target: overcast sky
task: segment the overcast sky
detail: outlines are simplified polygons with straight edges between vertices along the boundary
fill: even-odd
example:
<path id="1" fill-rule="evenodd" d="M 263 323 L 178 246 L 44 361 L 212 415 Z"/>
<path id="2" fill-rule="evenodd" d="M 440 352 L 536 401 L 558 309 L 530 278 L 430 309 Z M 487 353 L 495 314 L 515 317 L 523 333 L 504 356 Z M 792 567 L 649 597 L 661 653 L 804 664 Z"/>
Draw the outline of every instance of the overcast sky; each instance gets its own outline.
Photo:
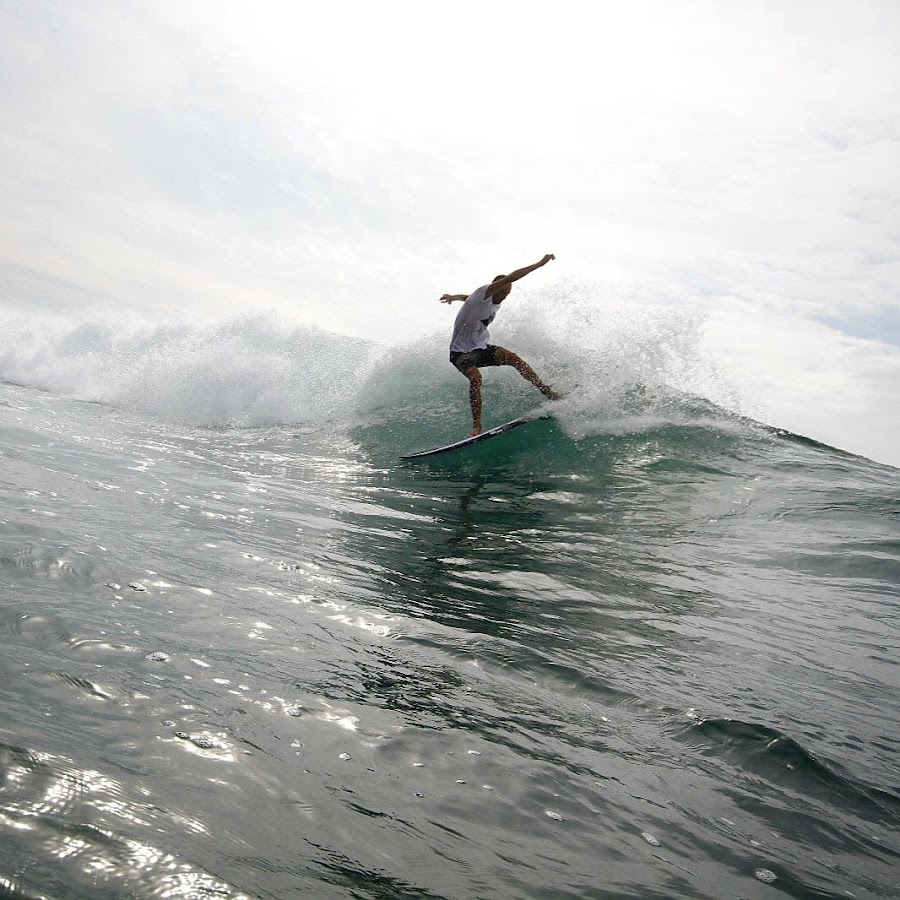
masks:
<path id="1" fill-rule="evenodd" d="M 215 317 L 271 308 L 328 329 L 393 342 L 450 326 L 436 299 L 443 291 L 466 292 L 496 274 L 555 252 L 558 261 L 528 279 L 530 289 L 564 296 L 560 283 L 630 286 L 707 310 L 710 342 L 729 361 L 770 422 L 900 466 L 900 2 L 852 0 L 553 2 L 253 2 L 0 0 L 0 303 L 11 308 L 80 307 L 100 299 L 151 310 Z"/>

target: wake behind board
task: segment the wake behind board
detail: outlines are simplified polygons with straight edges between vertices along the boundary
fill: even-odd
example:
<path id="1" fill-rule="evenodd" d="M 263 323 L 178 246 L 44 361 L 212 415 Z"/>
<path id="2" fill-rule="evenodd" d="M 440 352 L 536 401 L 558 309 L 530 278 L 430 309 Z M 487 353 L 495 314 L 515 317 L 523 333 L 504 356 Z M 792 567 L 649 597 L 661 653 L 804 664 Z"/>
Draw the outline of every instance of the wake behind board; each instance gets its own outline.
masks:
<path id="1" fill-rule="evenodd" d="M 549 415 L 537 415 L 529 414 L 483 432 L 476 436 L 467 438 L 441 447 L 401 456 L 400 458 L 405 460 L 425 458 L 453 452 L 490 439 L 527 423 L 541 419 L 549 419 Z"/>

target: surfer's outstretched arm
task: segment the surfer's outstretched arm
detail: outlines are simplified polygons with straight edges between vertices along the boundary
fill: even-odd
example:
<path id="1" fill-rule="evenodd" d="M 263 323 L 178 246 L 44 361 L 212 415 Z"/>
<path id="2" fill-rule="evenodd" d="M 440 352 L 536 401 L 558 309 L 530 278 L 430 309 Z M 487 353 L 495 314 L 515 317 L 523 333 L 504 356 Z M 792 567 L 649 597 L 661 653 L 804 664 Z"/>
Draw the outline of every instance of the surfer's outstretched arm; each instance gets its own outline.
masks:
<path id="1" fill-rule="evenodd" d="M 554 254 L 546 254 L 540 261 L 516 270 L 509 274 L 498 278 L 490 284 L 487 296 L 491 296 L 498 291 L 507 288 L 514 282 L 522 278 L 533 271 L 545 265 L 550 261 L 555 259 Z"/>
<path id="2" fill-rule="evenodd" d="M 522 278 L 533 271 L 545 265 L 555 258 L 555 254 L 546 254 L 540 261 L 513 271 L 507 275 L 499 276 L 490 284 L 485 296 L 490 297 L 502 290 L 508 293 L 508 289 L 512 283 Z M 468 294 L 445 294 L 440 297 L 440 302 L 450 304 L 456 301 L 466 301 Z"/>

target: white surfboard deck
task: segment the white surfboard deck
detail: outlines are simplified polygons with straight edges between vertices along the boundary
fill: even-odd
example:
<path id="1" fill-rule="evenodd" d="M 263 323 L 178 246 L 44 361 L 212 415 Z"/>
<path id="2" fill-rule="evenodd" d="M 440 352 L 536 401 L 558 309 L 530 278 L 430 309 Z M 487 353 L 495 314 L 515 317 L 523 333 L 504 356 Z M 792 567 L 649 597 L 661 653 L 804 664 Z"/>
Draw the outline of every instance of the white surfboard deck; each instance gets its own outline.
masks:
<path id="1" fill-rule="evenodd" d="M 401 456 L 400 458 L 405 460 L 425 458 L 452 452 L 489 439 L 532 421 L 549 418 L 548 414 L 536 415 L 532 413 L 518 418 L 483 432 L 476 436 L 467 438 L 441 447 Z"/>

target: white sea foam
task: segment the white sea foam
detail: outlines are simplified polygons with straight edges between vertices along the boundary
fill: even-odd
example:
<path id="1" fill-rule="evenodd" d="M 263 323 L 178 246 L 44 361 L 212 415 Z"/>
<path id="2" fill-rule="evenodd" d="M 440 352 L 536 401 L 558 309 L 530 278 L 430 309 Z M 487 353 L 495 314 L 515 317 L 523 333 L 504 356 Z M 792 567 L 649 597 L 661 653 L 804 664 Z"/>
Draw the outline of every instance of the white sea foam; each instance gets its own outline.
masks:
<path id="1" fill-rule="evenodd" d="M 560 424 L 573 438 L 591 434 L 618 434 L 644 430 L 671 423 L 682 424 L 714 410 L 685 400 L 698 397 L 740 412 L 743 400 L 735 385 L 727 378 L 706 340 L 704 312 L 692 304 L 674 301 L 647 289 L 618 289 L 596 284 L 564 284 L 551 292 L 528 296 L 509 318 L 510 337 L 539 371 L 571 395 L 552 410 Z"/>
<path id="2" fill-rule="evenodd" d="M 0 331 L 0 379 L 83 400 L 96 401 L 174 421 L 206 425 L 264 425 L 316 421 L 340 415 L 352 399 L 356 381 L 369 364 L 375 345 L 312 328 L 287 323 L 272 314 L 247 315 L 212 323 L 187 320 L 158 323 L 138 314 L 95 307 L 71 316 L 43 313 L 25 318 L 4 317 Z"/>
<path id="3" fill-rule="evenodd" d="M 273 313 L 256 313 L 210 322 L 185 319 L 160 322 L 138 313 L 94 306 L 71 315 L 40 313 L 25 318 L 0 314 L 0 379 L 87 401 L 98 401 L 165 420 L 201 425 L 264 426 L 378 418 L 427 420 L 467 406 L 465 379 L 449 365 L 447 348 L 454 312 L 447 311 L 444 327 L 392 348 L 286 321 Z M 537 294 L 513 294 L 492 326 L 491 339 L 520 353 L 548 383 L 564 391 L 578 390 L 552 410 L 570 436 L 640 430 L 685 417 L 683 403 L 672 403 L 673 391 L 694 393 L 734 408 L 738 403 L 732 386 L 724 379 L 703 344 L 703 317 L 694 309 L 656 297 L 619 293 L 599 285 L 567 285 Z M 544 402 L 538 393 L 511 370 L 486 372 L 484 392 L 487 411 Z"/>

